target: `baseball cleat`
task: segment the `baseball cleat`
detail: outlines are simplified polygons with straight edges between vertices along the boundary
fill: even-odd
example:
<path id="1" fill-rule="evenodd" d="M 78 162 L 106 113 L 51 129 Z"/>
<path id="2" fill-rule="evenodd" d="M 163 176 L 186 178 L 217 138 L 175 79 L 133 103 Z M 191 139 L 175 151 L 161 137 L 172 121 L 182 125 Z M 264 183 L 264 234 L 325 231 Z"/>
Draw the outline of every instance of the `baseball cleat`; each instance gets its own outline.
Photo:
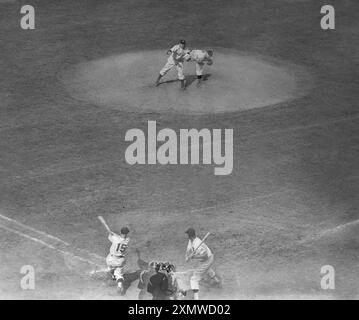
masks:
<path id="1" fill-rule="evenodd" d="M 186 89 L 186 85 L 185 80 L 180 80 L 181 82 L 181 89 L 184 90 Z"/>
<path id="2" fill-rule="evenodd" d="M 122 281 L 118 281 L 117 286 L 117 290 L 120 295 L 124 295 L 124 287 Z"/>

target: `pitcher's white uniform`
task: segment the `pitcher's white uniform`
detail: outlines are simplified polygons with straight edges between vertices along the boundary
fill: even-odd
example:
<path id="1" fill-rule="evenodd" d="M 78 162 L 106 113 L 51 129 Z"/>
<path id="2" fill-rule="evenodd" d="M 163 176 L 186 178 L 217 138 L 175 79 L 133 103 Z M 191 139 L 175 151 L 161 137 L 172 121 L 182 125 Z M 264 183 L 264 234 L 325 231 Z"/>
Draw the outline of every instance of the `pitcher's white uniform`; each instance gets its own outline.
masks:
<path id="1" fill-rule="evenodd" d="M 213 264 L 214 260 L 214 255 L 205 243 L 200 244 L 202 240 L 200 238 L 196 237 L 193 241 L 189 240 L 186 253 L 186 257 L 190 255 L 195 249 L 196 251 L 192 258 L 192 259 L 196 260 L 197 264 L 194 269 L 193 275 L 190 279 L 190 285 L 192 290 L 199 290 L 199 282 L 207 273 L 211 279 L 212 278 L 216 277 L 216 274 L 212 268 L 211 268 Z"/>
<path id="2" fill-rule="evenodd" d="M 190 61 L 192 61 L 196 63 L 196 74 L 197 76 L 201 76 L 204 74 L 203 73 L 205 62 L 209 61 L 213 62 L 211 57 L 209 56 L 208 52 L 204 50 L 194 49 L 195 50 L 192 50 L 185 56 L 185 60 Z"/>
<path id="3" fill-rule="evenodd" d="M 129 236 L 125 238 L 120 235 L 114 234 L 109 234 L 108 238 L 111 243 L 110 251 L 106 259 L 107 266 L 109 267 L 110 271 L 112 271 L 116 281 L 123 280 L 123 275 L 126 262 L 125 255 L 130 240 Z"/>
<path id="4" fill-rule="evenodd" d="M 175 66 L 176 66 L 178 74 L 178 79 L 180 80 L 184 80 L 185 78 L 183 72 L 183 65 L 184 57 L 186 53 L 186 50 L 181 48 L 182 47 L 178 43 L 169 50 L 171 53 L 164 67 L 160 70 L 160 75 L 163 76 Z"/>

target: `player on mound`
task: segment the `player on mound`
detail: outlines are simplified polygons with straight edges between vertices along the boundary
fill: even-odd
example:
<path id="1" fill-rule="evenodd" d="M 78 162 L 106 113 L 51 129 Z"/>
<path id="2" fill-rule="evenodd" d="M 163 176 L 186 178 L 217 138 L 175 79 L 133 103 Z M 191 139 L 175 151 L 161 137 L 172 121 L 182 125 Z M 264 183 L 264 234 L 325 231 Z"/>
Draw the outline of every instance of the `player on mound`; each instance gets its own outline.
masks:
<path id="1" fill-rule="evenodd" d="M 207 274 L 211 280 L 213 285 L 220 286 L 220 281 L 216 275 L 212 267 L 214 260 L 214 256 L 211 251 L 208 247 L 201 239 L 197 237 L 194 228 L 190 228 L 185 232 L 188 236 L 189 240 L 186 252 L 186 262 L 192 259 L 197 263 L 194 269 L 193 274 L 190 279 L 190 285 L 193 292 L 194 299 L 197 300 L 199 299 L 199 283 Z"/>
<path id="2" fill-rule="evenodd" d="M 208 66 L 213 64 L 212 56 L 213 58 L 213 51 L 212 49 L 206 50 L 192 49 L 194 50 L 188 50 L 190 51 L 185 54 L 185 61 L 189 62 L 192 61 L 196 63 L 197 87 L 198 85 L 199 87 L 203 79 L 203 73 L 206 62 Z"/>
<path id="3" fill-rule="evenodd" d="M 106 263 L 113 278 L 117 283 L 118 288 L 120 293 L 123 294 L 124 290 L 124 284 L 123 286 L 124 278 L 124 270 L 126 262 L 125 254 L 130 240 L 128 236 L 129 230 L 127 227 L 123 227 L 121 230 L 119 235 L 113 232 L 109 233 L 108 238 L 111 243 L 110 251 L 106 259 Z"/>
<path id="4" fill-rule="evenodd" d="M 178 78 L 181 82 L 181 88 L 185 90 L 185 79 L 183 71 L 183 67 L 184 57 L 186 55 L 187 51 L 185 51 L 186 45 L 186 41 L 184 40 L 180 40 L 178 44 L 177 44 L 167 51 L 167 55 L 169 55 L 167 62 L 163 68 L 161 70 L 156 81 L 156 85 L 157 87 L 160 83 L 160 79 L 166 74 L 174 67 L 176 67 L 178 75 Z"/>

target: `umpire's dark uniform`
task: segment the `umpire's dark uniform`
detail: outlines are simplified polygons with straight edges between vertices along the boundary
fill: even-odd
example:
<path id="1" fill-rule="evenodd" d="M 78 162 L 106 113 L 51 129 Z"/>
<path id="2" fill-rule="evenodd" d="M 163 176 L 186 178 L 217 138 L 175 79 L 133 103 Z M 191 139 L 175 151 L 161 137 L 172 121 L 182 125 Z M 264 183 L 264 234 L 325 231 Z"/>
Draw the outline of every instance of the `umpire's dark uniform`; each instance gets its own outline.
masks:
<path id="1" fill-rule="evenodd" d="M 156 274 L 151 276 L 149 282 L 147 286 L 147 291 L 153 295 L 153 299 L 151 300 L 168 300 L 168 280 L 167 276 L 163 273 L 161 272 L 157 272 Z"/>

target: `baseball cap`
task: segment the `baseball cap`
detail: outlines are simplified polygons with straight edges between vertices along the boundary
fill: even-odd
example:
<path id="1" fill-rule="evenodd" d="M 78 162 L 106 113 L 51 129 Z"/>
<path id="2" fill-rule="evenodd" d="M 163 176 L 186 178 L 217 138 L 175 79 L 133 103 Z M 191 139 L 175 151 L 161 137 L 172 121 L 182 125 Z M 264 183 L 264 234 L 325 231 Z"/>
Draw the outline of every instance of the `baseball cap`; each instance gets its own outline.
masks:
<path id="1" fill-rule="evenodd" d="M 190 236 L 195 236 L 195 230 L 192 228 L 188 228 L 185 233 L 189 235 Z"/>
<path id="2" fill-rule="evenodd" d="M 185 40 L 181 40 L 178 42 L 184 45 L 186 44 L 186 41 Z"/>
<path id="3" fill-rule="evenodd" d="M 128 234 L 129 232 L 129 228 L 128 227 L 124 227 L 122 228 L 121 229 L 121 234 Z"/>

